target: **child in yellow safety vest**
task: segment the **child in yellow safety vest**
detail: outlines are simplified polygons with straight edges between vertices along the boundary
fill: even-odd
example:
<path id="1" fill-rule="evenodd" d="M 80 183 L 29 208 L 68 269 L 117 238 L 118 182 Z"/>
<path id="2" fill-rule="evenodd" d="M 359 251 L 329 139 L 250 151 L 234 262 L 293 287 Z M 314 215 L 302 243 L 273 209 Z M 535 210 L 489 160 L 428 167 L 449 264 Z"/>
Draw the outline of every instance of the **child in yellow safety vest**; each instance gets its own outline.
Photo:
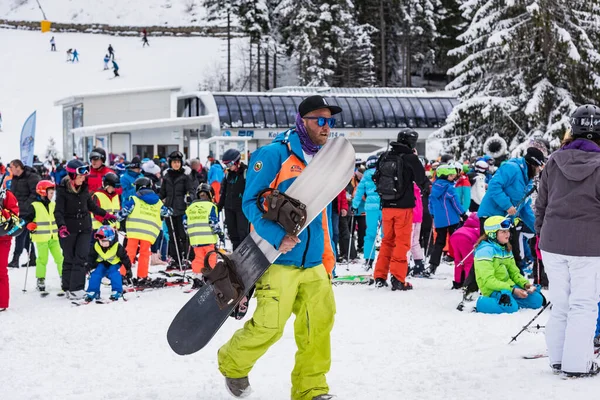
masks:
<path id="1" fill-rule="evenodd" d="M 94 243 L 88 257 L 88 263 L 89 269 L 94 271 L 90 275 L 87 291 L 83 301 L 90 302 L 96 299 L 100 299 L 100 288 L 102 278 L 107 277 L 111 280 L 111 293 L 110 300 L 115 301 L 122 297 L 123 289 L 123 280 L 120 271 L 121 264 L 123 264 L 126 270 L 126 277 L 130 280 L 132 275 L 130 262 L 127 254 L 124 248 L 118 241 L 115 229 L 107 225 L 103 225 L 94 234 Z"/>
<path id="2" fill-rule="evenodd" d="M 219 239 L 224 242 L 224 235 L 219 226 L 218 210 L 216 205 L 213 201 L 212 193 L 213 189 L 210 185 L 203 183 L 198 186 L 197 193 L 198 200 L 193 201 L 186 210 L 185 222 L 187 226 L 187 232 L 189 237 L 190 245 L 193 247 L 195 256 L 192 262 L 192 268 L 194 275 L 193 289 L 201 286 L 200 276 L 205 257 L 209 251 L 215 250 L 215 246 Z"/>
<path id="3" fill-rule="evenodd" d="M 121 186 L 119 176 L 114 173 L 107 173 L 102 179 L 102 188 L 96 191 L 92 194 L 92 198 L 100 208 L 101 208 L 112 214 L 116 215 L 121 208 L 120 200 L 118 190 Z M 92 220 L 92 229 L 95 231 L 102 226 L 104 217 L 99 217 L 92 213 L 90 213 Z M 115 221 L 114 223 L 110 223 L 110 226 L 117 230 L 119 229 L 119 222 Z"/>
<path id="4" fill-rule="evenodd" d="M 164 205 L 153 189 L 153 183 L 148 177 L 140 177 L 134 183 L 136 192 L 132 197 L 124 203 L 122 209 L 117 215 L 118 219 L 122 220 L 126 218 L 127 234 L 127 253 L 132 265 L 135 261 L 139 245 L 139 254 L 137 268 L 137 286 L 145 286 L 148 282 L 148 273 L 151 250 L 151 246 L 155 241 L 161 229 L 162 225 L 161 217 L 165 218 L 172 215 L 172 210 Z"/>
<path id="5" fill-rule="evenodd" d="M 27 228 L 31 233 L 31 240 L 35 244 L 37 255 L 36 266 L 37 289 L 43 295 L 47 295 L 45 282 L 46 272 L 46 268 L 48 261 L 48 253 L 51 253 L 55 263 L 56 263 L 59 276 L 62 276 L 63 255 L 61 247 L 59 242 L 58 231 L 54 215 L 55 202 L 52 200 L 55 190 L 55 185 L 52 181 L 46 180 L 42 180 L 37 183 L 36 188 L 37 198 L 32 204 L 34 212 L 32 220 L 28 221 Z"/>

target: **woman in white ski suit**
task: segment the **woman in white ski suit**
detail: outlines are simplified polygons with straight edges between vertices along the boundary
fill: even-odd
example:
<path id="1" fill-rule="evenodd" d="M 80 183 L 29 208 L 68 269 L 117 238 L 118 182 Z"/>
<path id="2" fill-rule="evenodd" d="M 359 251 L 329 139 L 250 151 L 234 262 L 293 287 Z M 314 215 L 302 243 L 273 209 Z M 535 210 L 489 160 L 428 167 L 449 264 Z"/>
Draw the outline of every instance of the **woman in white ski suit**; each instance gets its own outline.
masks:
<path id="1" fill-rule="evenodd" d="M 599 368 L 593 360 L 593 345 L 600 292 L 600 248 L 596 241 L 600 231 L 600 200 L 598 194 L 600 186 L 600 108 L 592 105 L 579 106 L 571 118 L 572 137 L 565 140 L 561 149 L 551 156 L 541 176 L 535 209 L 536 213 L 535 230 L 540 238 L 539 244 L 549 281 L 549 297 L 553 304 L 549 321 L 546 325 L 546 339 L 551 367 L 556 373 L 561 371 L 569 376 L 586 376 L 598 374 Z"/>

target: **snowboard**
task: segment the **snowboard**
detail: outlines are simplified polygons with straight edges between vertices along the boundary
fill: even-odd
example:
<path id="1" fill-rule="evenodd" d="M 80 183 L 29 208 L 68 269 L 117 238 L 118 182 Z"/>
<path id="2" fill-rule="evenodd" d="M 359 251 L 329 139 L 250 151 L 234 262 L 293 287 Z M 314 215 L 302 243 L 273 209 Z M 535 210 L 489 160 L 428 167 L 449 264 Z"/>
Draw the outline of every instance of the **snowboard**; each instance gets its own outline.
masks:
<path id="1" fill-rule="evenodd" d="M 349 141 L 342 137 L 338 137 L 331 140 L 319 151 L 287 190 L 285 194 L 298 200 L 306 205 L 307 216 L 303 231 L 346 186 L 352 176 L 354 170 L 355 152 Z M 224 309 L 220 309 L 211 284 L 206 284 L 198 290 L 176 315 L 167 332 L 167 340 L 173 351 L 181 356 L 194 353 L 206 346 L 230 315 L 239 302 L 234 302 Z M 233 262 L 235 272 L 244 285 L 246 295 L 281 253 L 258 235 L 256 231 L 252 231 L 234 252 L 227 257 Z"/>

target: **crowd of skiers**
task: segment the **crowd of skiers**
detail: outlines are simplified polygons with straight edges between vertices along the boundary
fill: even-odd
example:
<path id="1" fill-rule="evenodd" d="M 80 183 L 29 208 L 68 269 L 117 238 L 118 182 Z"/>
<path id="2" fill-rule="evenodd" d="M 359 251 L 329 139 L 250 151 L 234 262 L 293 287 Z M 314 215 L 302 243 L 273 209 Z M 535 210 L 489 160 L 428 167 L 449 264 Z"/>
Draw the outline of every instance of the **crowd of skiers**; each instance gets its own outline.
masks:
<path id="1" fill-rule="evenodd" d="M 141 288 L 156 285 L 148 275 L 150 265 L 166 265 L 167 270 L 183 270 L 191 268 L 194 284 L 199 286 L 203 256 L 220 242 L 224 244 L 224 235 L 219 225 L 219 211 L 223 210 L 231 241 L 235 249 L 249 232 L 249 223 L 240 212 L 240 201 L 245 185 L 246 168 L 237 149 L 227 150 L 222 157 L 224 165 L 210 156 L 210 168 L 204 168 L 198 159 L 186 165 L 182 152 L 174 151 L 166 160 L 156 157 L 152 160 L 135 157 L 129 162 L 115 156 L 112 167 L 106 166 L 107 154 L 102 148 L 94 148 L 89 155 L 90 165 L 75 158 L 66 163 L 38 164 L 36 168 L 24 165 L 19 159 L 11 161 L 8 168 L 2 166 L 2 196 L 4 208 L 0 228 L 2 235 L 0 242 L 0 310 L 7 309 L 9 297 L 7 268 L 36 266 L 37 290 L 47 294 L 45 281 L 48 256 L 52 255 L 62 281 L 60 294 L 76 300 L 92 301 L 100 297 L 100 280 L 107 276 L 111 281 L 112 291 L 111 300 L 118 300 L 123 294 L 123 280 Z M 14 236 L 15 244 L 12 261 L 8 262 L 11 241 Z M 25 251 L 28 256 L 27 264 L 19 265 L 20 256 Z M 136 278 L 130 268 L 137 264 Z M 86 290 L 86 275 L 92 273 Z"/>
<path id="2" fill-rule="evenodd" d="M 600 219 L 600 201 L 597 194 L 600 183 L 600 108 L 588 104 L 578 108 L 571 117 L 571 127 L 558 151 L 549 156 L 551 148 L 547 141 L 535 137 L 528 142 L 524 156 L 505 160 L 497 167 L 491 157 L 480 157 L 464 162 L 457 162 L 450 156 L 442 156 L 438 161 L 430 162 L 416 156 L 415 146 L 418 134 L 410 129 L 402 130 L 388 152 L 371 157 L 357 168 L 354 178 L 344 195 L 351 201 L 350 233 L 358 232 L 358 249 L 363 251 L 367 270 L 373 266 L 375 239 L 380 231 L 383 236 L 373 275 L 376 287 L 386 287 L 389 272 L 392 290 L 409 290 L 413 287 L 406 279 L 407 275 L 429 278 L 436 272 L 444 251 L 455 266 L 453 289 L 464 287 L 465 294 L 479 290 L 475 311 L 492 314 L 516 312 L 520 308 L 540 308 L 548 303 L 540 289 L 549 289 L 548 295 L 554 306 L 545 332 L 553 371 L 575 377 L 596 375 L 600 369 L 592 359 L 594 346 L 600 348 L 600 284 L 600 252 L 592 241 Z M 353 254 L 340 240 L 340 257 Z M 531 264 L 533 284 L 526 277 Z M 410 269 L 407 255 L 410 251 L 413 261 Z M 424 264 L 425 254 L 429 256 L 428 266 Z M 366 217 L 366 229 L 363 223 L 356 223 Z"/>

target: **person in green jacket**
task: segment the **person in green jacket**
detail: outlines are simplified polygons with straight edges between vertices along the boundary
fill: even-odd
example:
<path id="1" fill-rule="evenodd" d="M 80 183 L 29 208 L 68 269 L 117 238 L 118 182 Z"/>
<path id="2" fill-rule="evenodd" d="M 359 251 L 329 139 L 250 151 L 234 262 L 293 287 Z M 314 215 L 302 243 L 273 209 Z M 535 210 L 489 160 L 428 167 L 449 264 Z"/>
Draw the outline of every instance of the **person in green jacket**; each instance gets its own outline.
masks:
<path id="1" fill-rule="evenodd" d="M 476 309 L 479 312 L 492 314 L 513 313 L 522 308 L 536 309 L 542 307 L 545 301 L 544 297 L 540 292 L 540 286 L 531 284 L 520 272 L 513 257 L 509 241 L 511 221 L 503 216 L 493 216 L 486 220 L 484 226 L 485 234 L 480 238 L 476 248 L 474 265 L 476 280 L 482 295 L 478 299 Z"/>

